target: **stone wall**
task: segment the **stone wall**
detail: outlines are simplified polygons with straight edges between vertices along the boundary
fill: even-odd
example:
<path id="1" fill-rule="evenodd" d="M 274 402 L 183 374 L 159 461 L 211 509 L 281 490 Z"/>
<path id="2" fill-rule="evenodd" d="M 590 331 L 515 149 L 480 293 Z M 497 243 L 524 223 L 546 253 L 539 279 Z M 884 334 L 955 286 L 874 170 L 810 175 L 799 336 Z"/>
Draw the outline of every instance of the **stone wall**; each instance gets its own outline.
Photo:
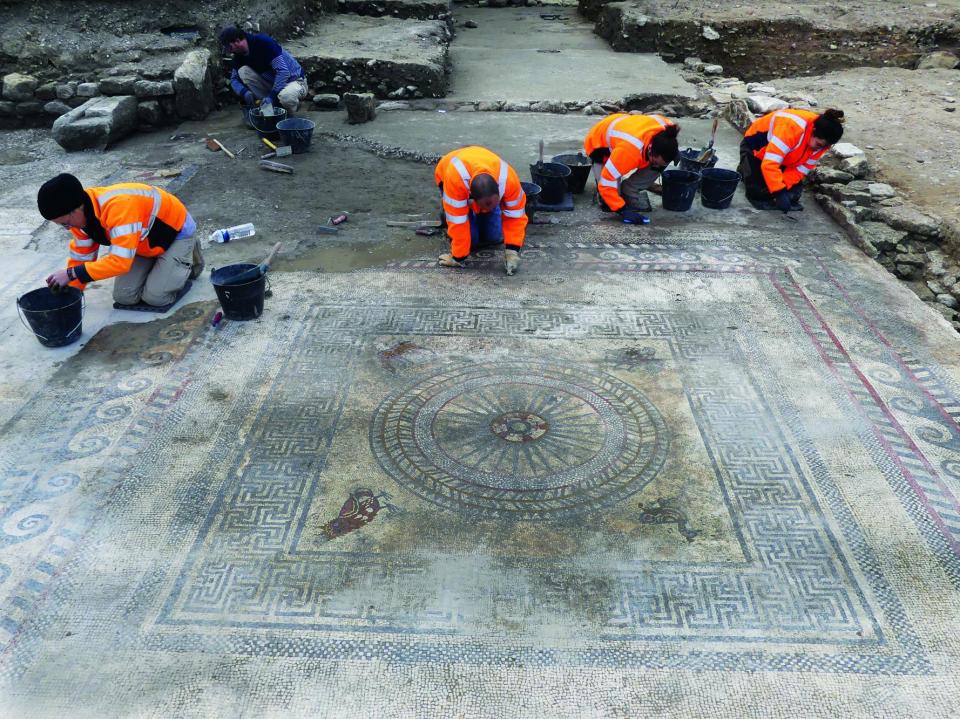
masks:
<path id="1" fill-rule="evenodd" d="M 806 190 L 841 225 L 855 245 L 904 282 L 923 300 L 960 330 L 960 231 L 939 218 L 922 211 L 901 197 L 893 187 L 877 180 L 871 163 L 864 151 L 850 143 L 838 143 L 810 176 Z M 773 87 L 718 76 L 702 77 L 703 85 L 712 87 L 709 95 L 722 108 L 727 118 L 743 133 L 759 115 L 788 106 L 816 108 L 816 98 L 779 95 Z M 704 65 L 694 58 L 686 63 L 689 69 L 702 71 Z"/>

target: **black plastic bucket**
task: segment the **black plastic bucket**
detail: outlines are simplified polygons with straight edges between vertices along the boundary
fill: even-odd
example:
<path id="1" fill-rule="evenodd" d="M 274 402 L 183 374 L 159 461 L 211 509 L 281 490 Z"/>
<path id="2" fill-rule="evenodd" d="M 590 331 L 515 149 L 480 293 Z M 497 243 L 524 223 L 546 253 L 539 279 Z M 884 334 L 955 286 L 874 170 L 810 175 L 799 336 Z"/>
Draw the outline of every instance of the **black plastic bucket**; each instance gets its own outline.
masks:
<path id="1" fill-rule="evenodd" d="M 541 194 L 541 187 L 535 183 L 521 182 L 521 186 L 526 196 L 525 212 L 529 221 L 532 221 L 539 203 L 539 198 Z"/>
<path id="2" fill-rule="evenodd" d="M 741 178 L 738 172 L 731 170 L 716 168 L 708 168 L 703 170 L 700 190 L 701 194 L 701 204 L 705 207 L 712 209 L 725 209 L 729 207 Z"/>
<path id="3" fill-rule="evenodd" d="M 238 263 L 211 271 L 211 280 L 226 318 L 232 320 L 248 320 L 257 318 L 262 314 L 263 310 L 266 286 L 266 276 L 262 275 L 255 280 L 241 284 L 231 284 L 231 279 L 243 272 L 255 268 L 257 264 L 247 263 Z"/>
<path id="4" fill-rule="evenodd" d="M 36 289 L 17 298 L 17 305 L 21 318 L 25 318 L 31 329 L 41 344 L 48 347 L 58 347 L 68 345 L 77 340 L 82 335 L 83 294 L 79 289 L 67 286 L 54 293 L 49 287 Z"/>
<path id="5" fill-rule="evenodd" d="M 277 129 L 277 124 L 287 118 L 285 108 L 274 106 L 274 115 L 268 116 L 263 116 L 261 108 L 253 108 L 249 113 L 249 121 L 257 132 L 263 137 L 273 140 L 279 139 L 279 132 Z"/>
<path id="6" fill-rule="evenodd" d="M 291 147 L 293 154 L 302 154 L 308 152 L 315 125 L 313 121 L 303 118 L 289 118 L 278 122 L 276 126 L 280 136 L 281 141 Z"/>
<path id="7" fill-rule="evenodd" d="M 562 164 L 570 168 L 571 173 L 567 180 L 567 189 L 574 194 L 579 194 L 583 192 L 587 181 L 591 174 L 592 168 L 592 163 L 591 159 L 582 153 L 576 154 L 565 154 L 554 156 L 551 162 Z"/>
<path id="8" fill-rule="evenodd" d="M 715 166 L 718 160 L 716 153 L 712 153 L 710 159 L 706 162 L 698 162 L 697 159 L 704 151 L 700 149 L 687 148 L 679 152 L 678 157 L 680 170 L 698 173 L 707 168 L 711 168 Z"/>
<path id="9" fill-rule="evenodd" d="M 661 174 L 662 190 L 662 205 L 665 210 L 683 212 L 689 210 L 695 197 L 700 179 L 699 173 L 682 170 L 666 170 Z"/>
<path id="10" fill-rule="evenodd" d="M 563 164 L 550 162 L 548 163 L 535 163 L 530 165 L 531 176 L 533 183 L 541 186 L 540 204 L 555 205 L 563 202 L 567 189 L 567 179 L 571 174 L 571 169 Z"/>

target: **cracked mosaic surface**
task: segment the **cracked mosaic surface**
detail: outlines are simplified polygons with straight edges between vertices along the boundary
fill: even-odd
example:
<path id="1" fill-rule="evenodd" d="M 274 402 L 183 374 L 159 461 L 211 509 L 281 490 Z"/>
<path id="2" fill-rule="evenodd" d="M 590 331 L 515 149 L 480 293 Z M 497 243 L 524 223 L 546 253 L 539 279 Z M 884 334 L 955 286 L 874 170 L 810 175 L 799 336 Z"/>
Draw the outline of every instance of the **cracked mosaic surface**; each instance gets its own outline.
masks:
<path id="1" fill-rule="evenodd" d="M 118 351 L 107 336 L 63 369 L 63 381 L 43 388 L 4 429 L 4 510 L 0 518 L 0 634 L 4 692 L 51 715 L 77 701 L 108 716 L 107 697 L 135 705 L 138 678 L 157 688 L 146 714 L 262 714 L 272 708 L 309 716 L 343 706 L 354 683 L 379 678 L 385 699 L 378 716 L 500 715 L 523 700 L 528 713 L 550 715 L 545 687 L 575 687 L 587 715 L 627 716 L 655 708 L 647 693 L 672 686 L 680 715 L 738 691 L 738 716 L 765 716 L 772 696 L 791 701 L 803 715 L 832 716 L 825 698 L 844 692 L 844 711 L 867 716 L 886 710 L 949 717 L 955 705 L 958 554 L 957 388 L 955 380 L 885 309 L 864 304 L 864 277 L 836 262 L 830 236 L 813 237 L 803 250 L 749 242 L 726 247 L 694 236 L 683 244 L 563 244 L 525 257 L 542 281 L 519 288 L 516 302 L 491 301 L 486 290 L 500 259 L 481 255 L 455 288 L 424 262 L 329 278 L 317 300 L 307 275 L 278 275 L 264 320 L 210 330 L 203 306 L 188 307 L 132 350 Z M 94 665 L 96 671 L 54 677 L 56 667 Z M 602 284 L 606 305 L 581 302 Z M 79 380 L 89 389 L 79 400 L 70 387 Z M 221 704 L 200 695 L 220 686 Z M 745 688 L 760 676 L 764 691 Z"/>

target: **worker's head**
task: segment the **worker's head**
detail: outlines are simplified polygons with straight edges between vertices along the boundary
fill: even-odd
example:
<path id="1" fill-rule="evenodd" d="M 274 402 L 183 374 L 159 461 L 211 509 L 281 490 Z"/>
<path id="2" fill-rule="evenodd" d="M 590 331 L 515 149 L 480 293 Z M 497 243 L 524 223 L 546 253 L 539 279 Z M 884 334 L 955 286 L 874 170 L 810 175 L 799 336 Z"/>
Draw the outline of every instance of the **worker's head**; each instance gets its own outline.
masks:
<path id="1" fill-rule="evenodd" d="M 844 112 L 836 109 L 826 109 L 814 122 L 810 143 L 810 149 L 819 150 L 836 144 L 841 138 L 843 134 Z"/>
<path id="2" fill-rule="evenodd" d="M 677 136 L 680 129 L 679 125 L 674 124 L 667 127 L 653 137 L 647 150 L 647 158 L 653 170 L 663 170 L 675 159 L 678 153 L 678 145 Z"/>
<path id="3" fill-rule="evenodd" d="M 231 25 L 226 27 L 220 32 L 219 39 L 222 47 L 226 50 L 232 53 L 245 54 L 249 53 L 249 48 L 246 33 L 241 29 L 235 26 Z"/>
<path id="4" fill-rule="evenodd" d="M 497 206 L 500 199 L 498 182 L 490 175 L 485 173 L 481 173 L 474 177 L 470 185 L 470 197 L 477 205 L 482 212 L 492 212 Z"/>
<path id="5" fill-rule="evenodd" d="M 37 197 L 38 208 L 42 217 L 68 229 L 72 227 L 81 228 L 86 225 L 84 206 L 86 195 L 80 182 L 74 175 L 63 173 L 45 182 L 40 188 Z"/>

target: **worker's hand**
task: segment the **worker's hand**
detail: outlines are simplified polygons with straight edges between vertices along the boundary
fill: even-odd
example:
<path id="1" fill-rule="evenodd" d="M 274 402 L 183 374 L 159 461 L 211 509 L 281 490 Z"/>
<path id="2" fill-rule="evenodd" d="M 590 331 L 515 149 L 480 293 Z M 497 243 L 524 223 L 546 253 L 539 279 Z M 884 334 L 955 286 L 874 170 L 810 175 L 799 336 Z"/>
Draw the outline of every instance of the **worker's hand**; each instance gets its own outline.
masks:
<path id="1" fill-rule="evenodd" d="M 650 221 L 648 217 L 632 209 L 624 207 L 619 212 L 625 224 L 649 224 Z"/>
<path id="2" fill-rule="evenodd" d="M 62 269 L 50 274 L 46 279 L 47 286 L 51 288 L 59 288 L 67 286 L 69 284 L 70 280 L 66 269 Z"/>
<path id="3" fill-rule="evenodd" d="M 791 200 L 788 191 L 784 189 L 774 194 L 774 199 L 778 210 L 779 210 L 785 213 L 789 212 L 791 208 Z"/>
<path id="4" fill-rule="evenodd" d="M 445 253 L 438 256 L 438 265 L 446 267 L 463 267 L 464 265 L 458 261 L 453 258 L 452 254 L 448 253 Z"/>
<path id="5" fill-rule="evenodd" d="M 247 106 L 253 107 L 256 103 L 256 99 L 253 93 L 248 90 L 243 93 L 242 98 L 242 103 Z"/>
<path id="6" fill-rule="evenodd" d="M 504 253 L 504 261 L 506 274 L 510 276 L 514 275 L 520 264 L 520 255 L 519 251 L 507 248 Z"/>

